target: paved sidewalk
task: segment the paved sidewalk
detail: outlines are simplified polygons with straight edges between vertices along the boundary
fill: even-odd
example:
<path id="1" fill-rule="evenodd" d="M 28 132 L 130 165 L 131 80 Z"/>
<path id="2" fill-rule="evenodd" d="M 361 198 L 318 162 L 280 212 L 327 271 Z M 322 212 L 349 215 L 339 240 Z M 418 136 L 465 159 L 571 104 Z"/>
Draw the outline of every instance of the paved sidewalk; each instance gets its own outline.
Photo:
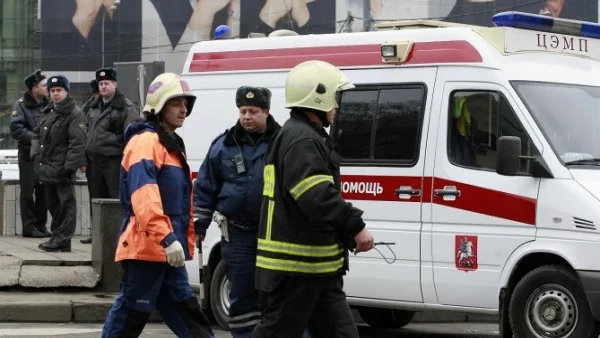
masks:
<path id="1" fill-rule="evenodd" d="M 72 238 L 72 253 L 48 253 L 39 249 L 38 245 L 48 239 L 24 238 L 20 236 L 0 236 L 0 288 L 11 287 L 43 288 L 74 287 L 95 288 L 100 278 L 91 266 L 91 245 L 79 243 L 80 237 Z"/>

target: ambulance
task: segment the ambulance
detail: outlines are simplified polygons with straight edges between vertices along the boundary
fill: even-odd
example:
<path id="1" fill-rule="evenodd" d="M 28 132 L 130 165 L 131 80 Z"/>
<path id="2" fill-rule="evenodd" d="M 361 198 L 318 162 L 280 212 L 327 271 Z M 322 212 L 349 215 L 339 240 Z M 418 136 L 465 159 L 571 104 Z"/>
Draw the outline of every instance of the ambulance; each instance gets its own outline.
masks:
<path id="1" fill-rule="evenodd" d="M 181 72 L 199 99 L 181 132 L 187 146 L 190 166 L 197 172 L 213 139 L 236 122 L 235 91 L 240 85 L 267 86 L 273 93 L 271 113 L 281 125 L 290 115 L 284 107 L 284 85 L 288 69 L 306 60 L 324 60 L 341 68 L 357 88 L 341 93 L 336 123 L 328 130 L 342 154 L 342 197 L 364 211 L 364 219 L 376 242 L 392 243 L 351 257 L 344 287 L 350 303 L 368 325 L 380 328 L 400 328 L 410 323 L 416 312 L 445 311 L 498 316 L 502 337 L 598 338 L 600 311 L 600 25 L 517 12 L 505 12 L 493 16 L 494 27 L 482 27 L 423 20 L 380 23 L 374 32 L 268 37 L 200 42 L 193 46 Z M 226 328 L 229 286 L 221 260 L 219 228 L 212 223 L 202 247 L 203 287 L 209 308 L 220 325 Z M 199 285 L 197 266 L 188 265 L 191 279 Z"/>

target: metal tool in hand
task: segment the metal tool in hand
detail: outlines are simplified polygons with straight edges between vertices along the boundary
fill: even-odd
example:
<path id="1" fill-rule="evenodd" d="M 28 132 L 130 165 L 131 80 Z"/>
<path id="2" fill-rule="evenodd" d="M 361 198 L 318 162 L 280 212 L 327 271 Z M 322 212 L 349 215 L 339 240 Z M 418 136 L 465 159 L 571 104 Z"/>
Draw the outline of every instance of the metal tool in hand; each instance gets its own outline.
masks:
<path id="1" fill-rule="evenodd" d="M 377 251 L 387 264 L 393 264 L 397 259 L 397 257 L 393 250 L 392 250 L 390 246 L 397 244 L 394 242 L 375 242 L 373 245 L 373 249 Z M 393 258 L 390 260 L 376 247 L 381 245 L 385 245 L 389 250 L 392 254 Z M 352 239 L 351 244 L 349 250 L 355 253 L 356 243 Z"/>

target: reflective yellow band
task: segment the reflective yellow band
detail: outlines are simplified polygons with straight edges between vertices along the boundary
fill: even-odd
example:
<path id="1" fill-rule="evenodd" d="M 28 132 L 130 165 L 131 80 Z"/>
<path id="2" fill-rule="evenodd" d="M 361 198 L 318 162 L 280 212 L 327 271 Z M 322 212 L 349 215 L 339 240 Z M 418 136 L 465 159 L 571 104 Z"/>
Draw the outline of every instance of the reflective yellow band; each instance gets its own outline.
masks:
<path id="1" fill-rule="evenodd" d="M 268 201 L 267 212 L 267 216 L 266 235 L 266 239 L 270 241 L 272 229 L 272 225 L 274 209 L 274 204 L 275 204 L 274 200 L 269 199 Z"/>
<path id="2" fill-rule="evenodd" d="M 270 164 L 266 165 L 265 166 L 263 172 L 263 178 L 264 182 L 263 189 L 263 195 L 273 198 L 274 197 L 275 181 L 275 169 L 274 165 Z"/>
<path id="3" fill-rule="evenodd" d="M 304 179 L 291 189 L 290 192 L 293 198 L 296 200 L 303 194 L 310 189 L 316 185 L 323 182 L 329 182 L 333 183 L 333 177 L 329 175 L 314 175 Z"/>
<path id="4" fill-rule="evenodd" d="M 272 240 L 259 238 L 258 241 L 258 250 L 297 256 L 312 257 L 329 257 L 341 255 L 342 251 L 340 244 L 336 244 L 325 246 L 317 246 L 303 245 Z"/>
<path id="5" fill-rule="evenodd" d="M 344 259 L 343 257 L 334 261 L 313 263 L 298 261 L 270 258 L 257 255 L 256 266 L 262 268 L 269 270 L 315 274 L 333 273 L 344 267 Z"/>

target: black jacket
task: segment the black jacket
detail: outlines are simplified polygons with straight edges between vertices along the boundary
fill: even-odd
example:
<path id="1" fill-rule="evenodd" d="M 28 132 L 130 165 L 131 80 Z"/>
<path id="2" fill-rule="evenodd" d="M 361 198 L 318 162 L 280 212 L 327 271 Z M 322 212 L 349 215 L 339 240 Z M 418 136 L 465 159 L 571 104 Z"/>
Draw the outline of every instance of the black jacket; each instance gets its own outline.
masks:
<path id="1" fill-rule="evenodd" d="M 256 278 L 256 287 L 262 291 L 272 291 L 284 276 L 320 277 L 344 274 L 348 266 L 348 252 L 345 248 L 349 238 L 355 235 L 365 227 L 362 217 L 362 211 L 343 200 L 341 193 L 340 170 L 341 157 L 334 149 L 330 138 L 324 129 L 314 124 L 301 112 L 293 111 L 291 117 L 284 125 L 269 147 L 264 172 L 264 186 L 259 231 Z"/>
<path id="2" fill-rule="evenodd" d="M 42 183 L 55 183 L 68 182 L 73 179 L 73 175 L 78 169 L 86 164 L 85 153 L 85 123 L 83 114 L 73 98 L 69 94 L 56 108 L 52 102 L 43 110 L 44 116 L 40 124 L 35 130 L 36 136 L 32 139 L 31 155 L 34 165 L 34 170 Z"/>
<path id="3" fill-rule="evenodd" d="M 10 125 L 11 134 L 14 139 L 18 140 L 19 146 L 31 146 L 31 140 L 34 136 L 33 130 L 38 126 L 43 116 L 42 111 L 49 103 L 48 99 L 45 97 L 39 104 L 34 98 L 30 91 L 26 91 L 23 96 L 14 104 Z"/>
<path id="4" fill-rule="evenodd" d="M 90 157 L 103 157 L 122 156 L 125 144 L 124 141 L 124 131 L 129 123 L 139 118 L 139 112 L 136 106 L 129 100 L 117 89 L 114 96 L 105 108 L 103 105 L 103 100 L 100 95 L 89 104 L 89 109 L 86 115 L 87 133 L 86 155 Z"/>

